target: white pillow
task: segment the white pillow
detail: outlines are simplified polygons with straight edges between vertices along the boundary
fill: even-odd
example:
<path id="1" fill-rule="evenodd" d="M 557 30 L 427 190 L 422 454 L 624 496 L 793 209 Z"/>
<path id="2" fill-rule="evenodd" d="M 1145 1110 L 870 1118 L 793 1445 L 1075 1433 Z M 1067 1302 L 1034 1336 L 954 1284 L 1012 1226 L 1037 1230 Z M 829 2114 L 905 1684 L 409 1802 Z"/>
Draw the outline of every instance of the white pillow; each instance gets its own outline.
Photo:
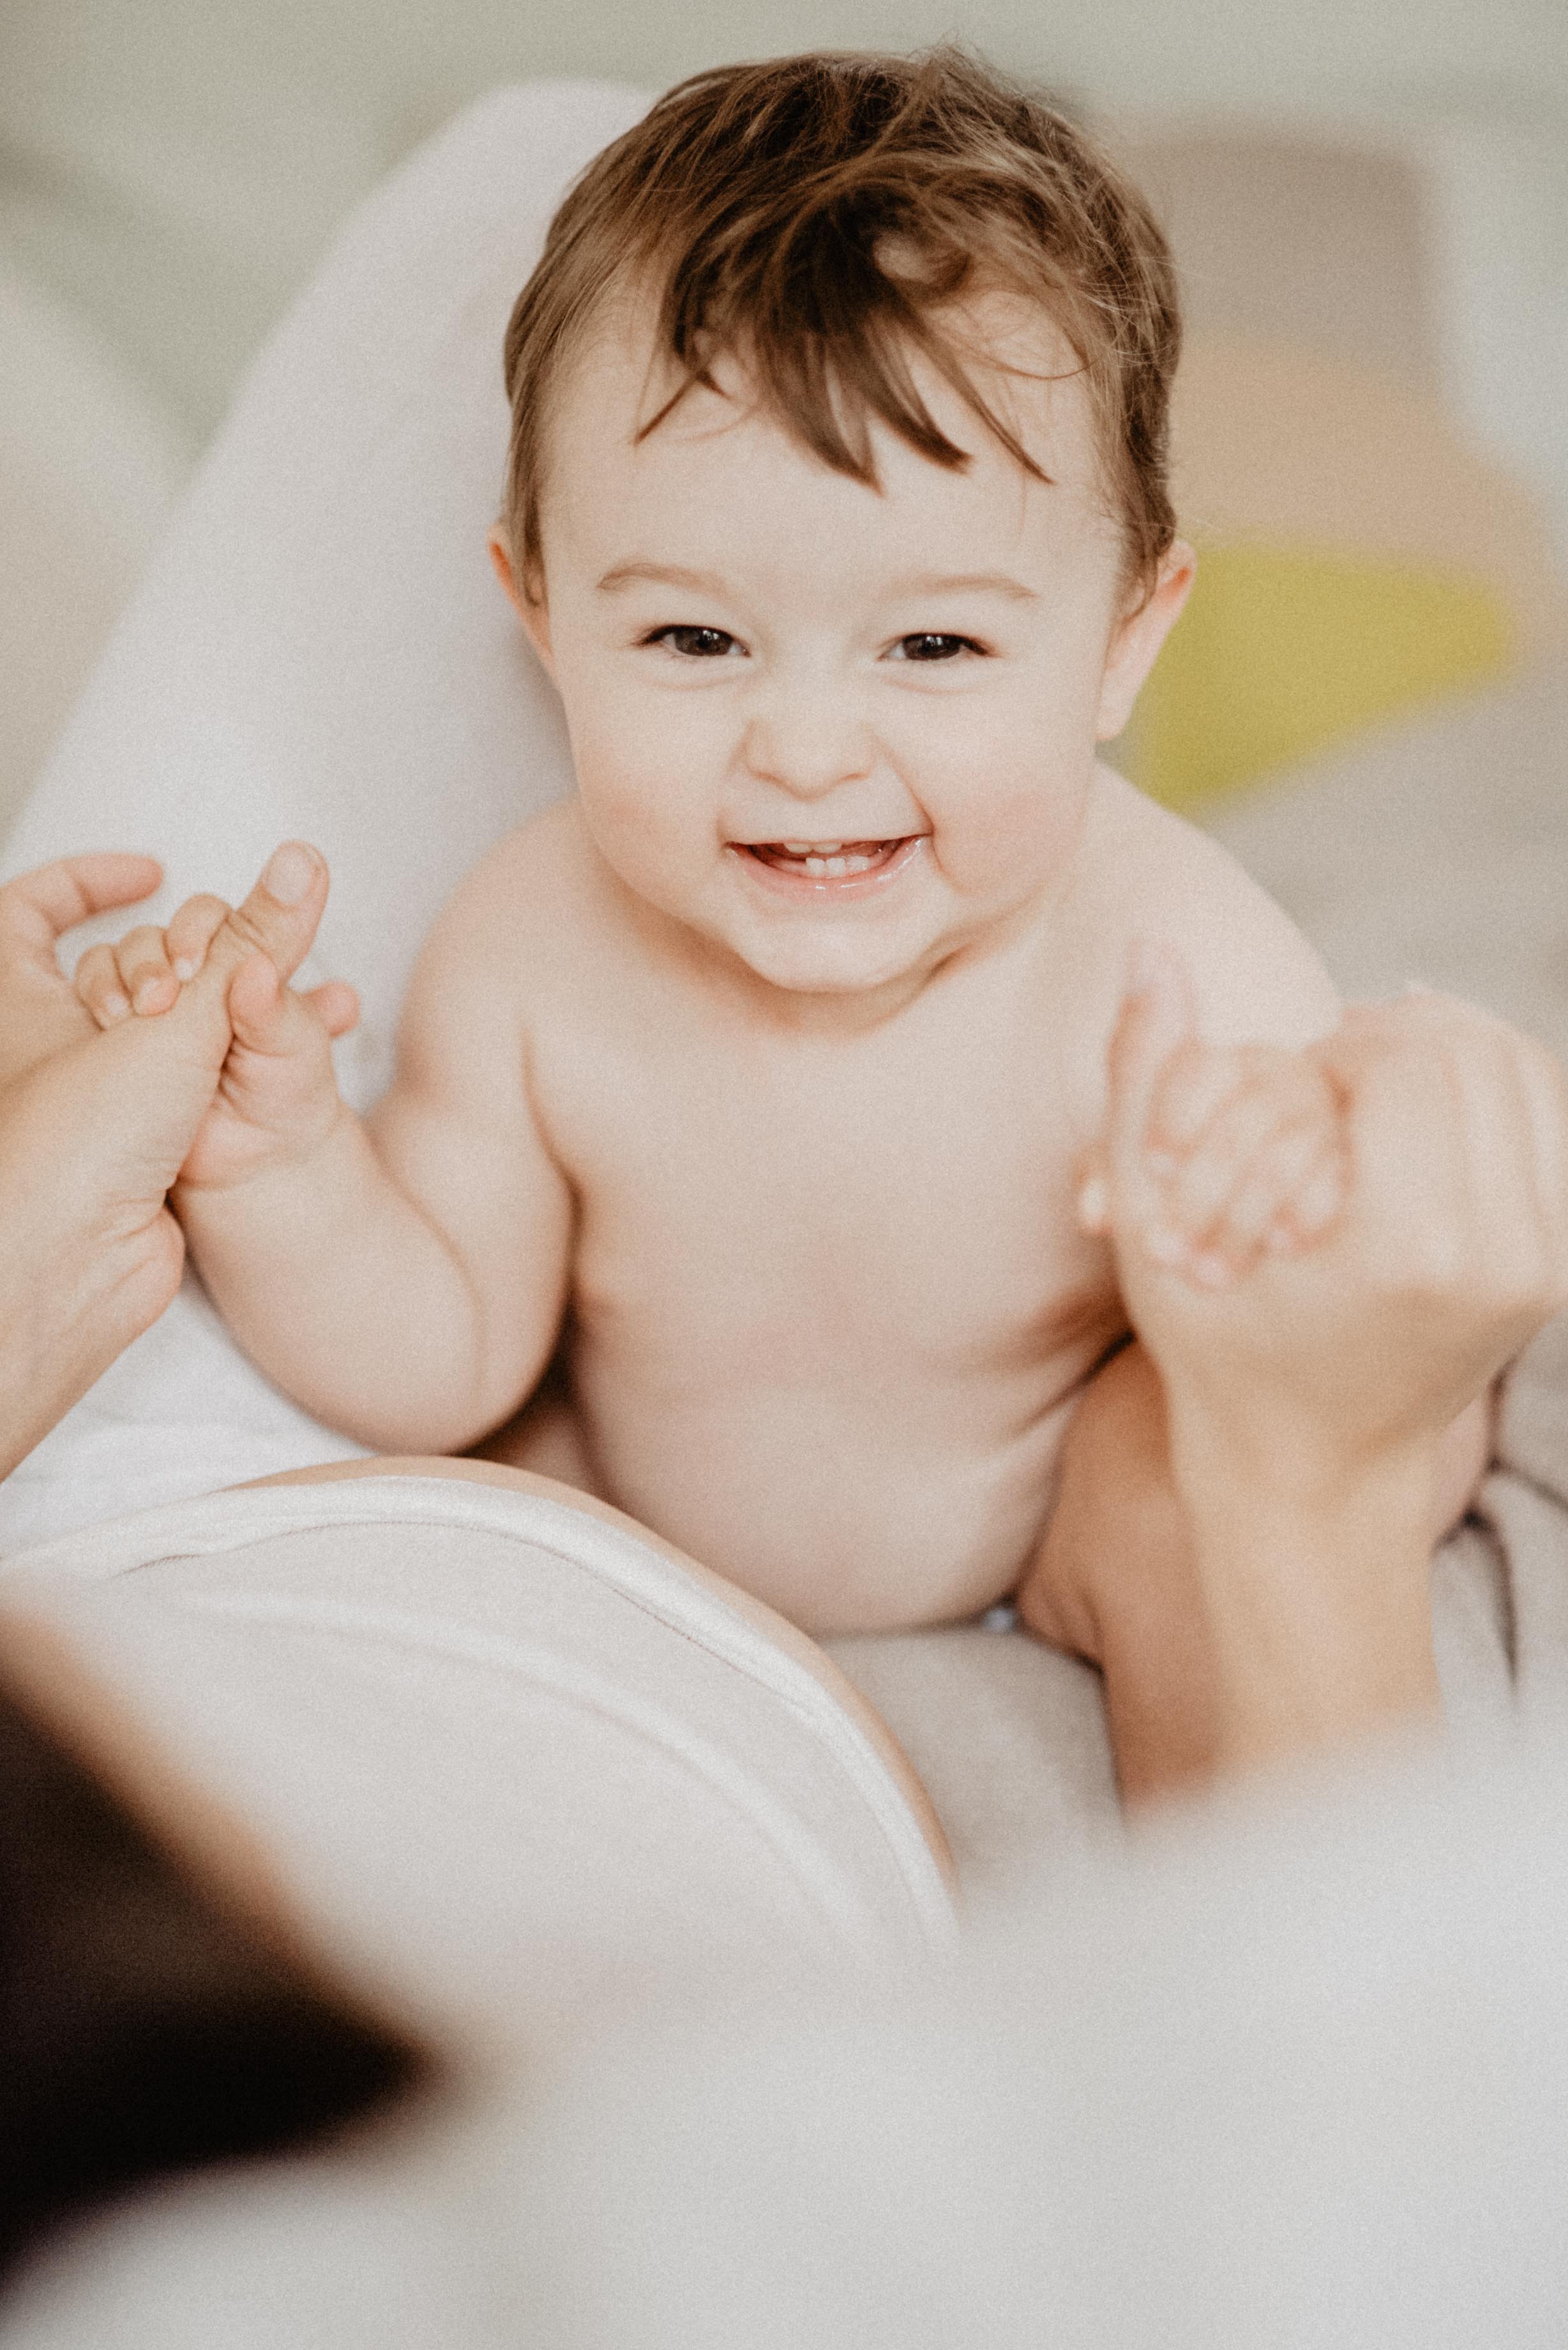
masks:
<path id="1" fill-rule="evenodd" d="M 557 702 L 493 578 L 484 541 L 501 494 L 507 425 L 500 353 L 505 320 L 567 180 L 646 107 L 646 97 L 611 85 L 562 80 L 499 91 L 478 102 L 407 163 L 355 215 L 257 361 L 6 847 L 5 874 L 82 848 L 134 847 L 159 855 L 167 868 L 153 920 L 199 887 L 237 899 L 278 838 L 300 835 L 319 843 L 333 868 L 333 894 L 305 980 L 341 974 L 360 989 L 365 1017 L 339 1056 L 345 1093 L 362 1107 L 387 1082 L 399 1004 L 420 941 L 455 881 L 506 829 L 569 789 L 572 771 Z M 246 1364 L 190 1283 L 161 1326 L 126 1356 L 0 1491 L 0 1552 L 89 1521 L 357 1449 L 294 1409 Z M 123 914 L 76 933 L 68 952 L 126 927 Z"/>

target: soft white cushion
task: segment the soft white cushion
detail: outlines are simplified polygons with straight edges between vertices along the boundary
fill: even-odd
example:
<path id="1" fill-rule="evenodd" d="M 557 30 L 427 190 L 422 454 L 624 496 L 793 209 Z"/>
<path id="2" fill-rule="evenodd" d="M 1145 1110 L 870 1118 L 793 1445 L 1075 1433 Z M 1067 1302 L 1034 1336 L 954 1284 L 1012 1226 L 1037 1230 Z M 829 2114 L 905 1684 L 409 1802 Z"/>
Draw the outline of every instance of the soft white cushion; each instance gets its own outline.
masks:
<path id="1" fill-rule="evenodd" d="M 334 869 L 333 897 L 305 979 L 340 973 L 361 989 L 365 1019 L 340 1055 L 345 1091 L 363 1107 L 387 1082 L 398 1007 L 414 953 L 449 889 L 495 838 L 571 785 L 559 708 L 492 576 L 484 541 L 501 496 L 507 424 L 500 352 L 505 320 L 566 182 L 647 103 L 612 85 L 559 81 L 499 91 L 479 102 L 398 172 L 355 216 L 256 364 L 7 846 L 6 873 L 88 847 L 139 847 L 163 858 L 168 876 L 154 919 L 198 887 L 238 897 L 278 838 L 299 834 L 320 844 Z M 65 1527 L 271 1471 L 349 1454 L 356 1449 L 296 1411 L 248 1367 L 190 1284 L 158 1330 L 129 1353 L 0 1492 L 0 1552 Z M 124 928 L 123 915 L 76 935 L 69 951 Z"/>

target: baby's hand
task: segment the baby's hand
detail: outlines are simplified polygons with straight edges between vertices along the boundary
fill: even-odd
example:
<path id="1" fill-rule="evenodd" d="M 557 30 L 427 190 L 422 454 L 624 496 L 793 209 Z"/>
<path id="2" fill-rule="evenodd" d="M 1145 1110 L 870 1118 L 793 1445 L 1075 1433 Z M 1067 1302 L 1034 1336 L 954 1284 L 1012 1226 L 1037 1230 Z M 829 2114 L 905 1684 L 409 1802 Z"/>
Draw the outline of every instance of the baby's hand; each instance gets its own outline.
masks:
<path id="1" fill-rule="evenodd" d="M 81 955 L 75 971 L 76 992 L 100 1028 L 109 1028 L 131 1014 L 156 1015 L 169 1011 L 178 1000 L 182 987 L 202 968 L 210 944 L 232 910 L 216 896 L 198 895 L 181 905 L 165 931 L 151 925 L 138 926 L 115 944 L 97 944 Z"/>
<path id="2" fill-rule="evenodd" d="M 1226 1048 L 1205 1046 L 1189 1032 L 1162 1070 L 1149 1108 L 1142 1151 L 1149 1189 L 1143 1246 L 1151 1258 L 1209 1288 L 1224 1288 L 1251 1273 L 1264 1256 L 1294 1253 L 1319 1240 L 1334 1223 L 1344 1200 L 1348 1130 L 1344 1093 L 1317 1053 L 1257 1045 Z M 1080 1222 L 1091 1234 L 1109 1231 L 1111 1197 L 1107 1176 L 1102 1171 L 1088 1176 L 1079 1197 Z"/>
<path id="3" fill-rule="evenodd" d="M 1281 1062 L 1226 1063 L 1195 1043 L 1191 995 L 1183 972 L 1167 958 L 1124 1007 L 1110 1053 L 1110 1116 L 1100 1195 L 1090 1182 L 1089 1218 L 1111 1232 L 1128 1315 L 1162 1372 L 1174 1439 L 1246 1451 L 1270 1473 L 1301 1482 L 1430 1447 L 1546 1319 L 1568 1300 L 1568 1085 L 1545 1051 L 1476 1008 L 1428 993 L 1350 1010 L 1334 1034 L 1305 1050 L 1295 1076 Z M 1282 1225 L 1266 1220 L 1283 1198 L 1283 1247 L 1260 1244 Z"/>
<path id="4" fill-rule="evenodd" d="M 300 910 L 299 954 L 285 972 L 264 950 L 244 953 L 245 909 L 234 912 L 215 896 L 198 896 L 183 903 L 164 930 L 141 925 L 117 944 L 89 949 L 76 968 L 76 992 L 100 1027 L 109 1028 L 130 1017 L 161 1015 L 178 1003 L 182 987 L 200 972 L 221 931 L 236 962 L 226 997 L 232 1039 L 212 1106 L 181 1171 L 182 1184 L 223 1189 L 307 1151 L 332 1129 L 341 1107 L 331 1064 L 330 1040 L 352 1029 L 358 1016 L 356 993 L 341 982 L 329 982 L 303 995 L 284 985 L 314 938 L 328 890 L 326 866 L 317 852 L 295 842 L 276 851 L 259 885 L 281 905 Z"/>

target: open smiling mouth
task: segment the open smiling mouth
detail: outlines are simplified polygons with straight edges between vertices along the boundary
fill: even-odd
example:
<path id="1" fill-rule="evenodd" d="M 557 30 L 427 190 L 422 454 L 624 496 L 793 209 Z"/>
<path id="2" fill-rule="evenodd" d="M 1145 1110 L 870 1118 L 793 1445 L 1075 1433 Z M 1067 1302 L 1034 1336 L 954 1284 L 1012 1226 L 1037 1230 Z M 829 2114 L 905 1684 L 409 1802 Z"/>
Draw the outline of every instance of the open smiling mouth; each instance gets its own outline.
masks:
<path id="1" fill-rule="evenodd" d="M 821 883 L 857 879 L 886 870 L 915 844 L 918 835 L 893 838 L 812 842 L 795 840 L 736 844 L 753 858 L 776 872 Z"/>

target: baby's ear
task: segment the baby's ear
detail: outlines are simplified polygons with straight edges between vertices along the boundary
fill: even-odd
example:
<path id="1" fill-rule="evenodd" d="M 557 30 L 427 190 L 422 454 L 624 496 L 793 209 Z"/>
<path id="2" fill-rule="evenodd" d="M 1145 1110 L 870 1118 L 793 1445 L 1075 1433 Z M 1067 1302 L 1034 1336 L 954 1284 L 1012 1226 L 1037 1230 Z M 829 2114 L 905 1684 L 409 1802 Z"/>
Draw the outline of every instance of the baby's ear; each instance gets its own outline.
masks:
<path id="1" fill-rule="evenodd" d="M 531 596 L 518 576 L 507 538 L 499 524 L 491 530 L 487 541 L 493 567 L 540 660 L 553 676 L 547 608 L 543 594 Z"/>
<path id="2" fill-rule="evenodd" d="M 1184 608 L 1196 576 L 1197 556 L 1189 544 L 1175 540 L 1163 559 L 1153 589 L 1118 621 L 1108 649 L 1096 721 L 1096 741 L 1113 740 L 1127 724 L 1137 694 L 1168 634 Z"/>
<path id="3" fill-rule="evenodd" d="M 508 599 L 522 618 L 523 602 L 515 578 L 511 551 L 505 536 L 499 525 L 490 530 L 487 544 L 493 567 Z"/>

